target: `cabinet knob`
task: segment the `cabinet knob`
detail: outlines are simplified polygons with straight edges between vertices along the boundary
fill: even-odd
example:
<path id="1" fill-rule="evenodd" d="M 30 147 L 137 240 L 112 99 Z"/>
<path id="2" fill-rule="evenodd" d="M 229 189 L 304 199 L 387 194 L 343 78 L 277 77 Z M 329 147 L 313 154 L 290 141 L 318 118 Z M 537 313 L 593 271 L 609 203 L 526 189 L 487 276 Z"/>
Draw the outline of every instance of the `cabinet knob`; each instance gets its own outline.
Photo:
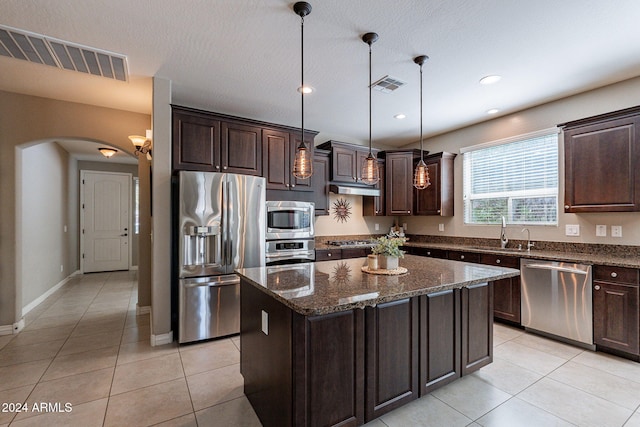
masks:
<path id="1" fill-rule="evenodd" d="M 216 169 L 220 169 L 220 166 L 218 165 L 216 165 Z"/>
<path id="2" fill-rule="evenodd" d="M 497 264 L 500 264 L 501 262 L 500 258 L 499 260 L 498 258 L 496 261 Z"/>
<path id="3" fill-rule="evenodd" d="M 465 257 L 464 255 L 461 255 L 460 258 L 461 259 L 463 260 Z"/>
<path id="4" fill-rule="evenodd" d="M 616 278 L 617 277 L 617 273 L 616 272 L 612 272 L 611 275 L 612 278 Z"/>
<path id="5" fill-rule="evenodd" d="M 594 288 L 594 290 L 598 291 L 599 289 L 600 291 L 600 286 L 599 285 L 595 285 Z"/>
<path id="6" fill-rule="evenodd" d="M 408 210 L 407 213 L 410 214 L 411 212 L 412 211 Z"/>
<path id="7" fill-rule="evenodd" d="M 291 184 L 291 187 L 295 187 L 295 184 Z"/>
<path id="8" fill-rule="evenodd" d="M 224 166 L 223 169 L 225 170 L 229 167 L 226 166 Z"/>
<path id="9" fill-rule="evenodd" d="M 568 205 L 564 205 L 565 210 L 566 209 L 569 209 L 571 207 Z"/>
<path id="10" fill-rule="evenodd" d="M 430 250 L 429 252 L 428 250 L 427 255 L 430 256 L 431 254 Z"/>
<path id="11" fill-rule="evenodd" d="M 287 182 L 286 187 L 290 187 L 290 183 L 289 185 Z"/>
<path id="12" fill-rule="evenodd" d="M 333 255 L 330 253 L 328 253 L 327 256 L 330 257 Z"/>

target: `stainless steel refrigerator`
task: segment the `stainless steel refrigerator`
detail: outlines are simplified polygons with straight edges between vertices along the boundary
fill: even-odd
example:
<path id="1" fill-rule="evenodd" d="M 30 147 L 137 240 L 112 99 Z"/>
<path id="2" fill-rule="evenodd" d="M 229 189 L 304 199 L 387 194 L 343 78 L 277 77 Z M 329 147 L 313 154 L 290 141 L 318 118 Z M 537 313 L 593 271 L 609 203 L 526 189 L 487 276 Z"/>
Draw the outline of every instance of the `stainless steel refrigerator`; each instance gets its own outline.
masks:
<path id="1" fill-rule="evenodd" d="M 179 262 L 178 271 L 179 301 L 178 306 L 179 342 L 184 343 L 240 333 L 240 296 L 239 277 L 233 273 L 236 268 L 265 266 L 265 178 L 223 173 L 181 171 L 178 176 L 179 198 L 178 216 Z"/>

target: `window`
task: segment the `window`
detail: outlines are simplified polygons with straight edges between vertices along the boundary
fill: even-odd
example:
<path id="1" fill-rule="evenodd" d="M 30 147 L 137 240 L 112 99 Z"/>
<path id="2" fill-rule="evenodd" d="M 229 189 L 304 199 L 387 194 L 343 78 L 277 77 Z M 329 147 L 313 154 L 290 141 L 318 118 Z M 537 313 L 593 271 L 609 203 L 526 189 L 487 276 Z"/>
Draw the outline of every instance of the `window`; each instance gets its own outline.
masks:
<path id="1" fill-rule="evenodd" d="M 133 178 L 134 190 L 134 224 L 133 226 L 134 230 L 134 234 L 139 234 L 140 230 L 140 211 L 139 188 L 139 180 L 138 176 Z"/>
<path id="2" fill-rule="evenodd" d="M 555 225 L 558 221 L 558 135 L 556 128 L 518 137 L 479 145 L 462 149 L 463 155 L 464 193 L 464 219 L 466 224 L 499 224 L 503 215 L 509 224 Z"/>

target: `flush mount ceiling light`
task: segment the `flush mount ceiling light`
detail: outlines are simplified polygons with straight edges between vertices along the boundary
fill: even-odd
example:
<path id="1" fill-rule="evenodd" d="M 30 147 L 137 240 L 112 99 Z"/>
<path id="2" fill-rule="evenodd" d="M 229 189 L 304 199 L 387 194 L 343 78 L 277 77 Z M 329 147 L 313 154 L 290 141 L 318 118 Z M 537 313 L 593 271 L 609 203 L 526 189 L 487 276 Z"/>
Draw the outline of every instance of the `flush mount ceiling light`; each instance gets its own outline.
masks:
<path id="1" fill-rule="evenodd" d="M 487 85 L 494 84 L 500 81 L 502 77 L 503 76 L 495 75 L 489 75 L 480 79 L 479 83 L 483 85 Z"/>
<path id="2" fill-rule="evenodd" d="M 301 83 L 298 90 L 301 94 L 301 138 L 300 143 L 296 150 L 293 170 L 292 172 L 293 176 L 299 179 L 306 179 L 312 176 L 313 171 L 312 169 L 313 163 L 308 149 L 305 143 L 304 118 L 304 97 L 305 93 L 311 93 L 304 90 L 309 87 L 304 85 L 304 17 L 311 13 L 312 9 L 311 5 L 306 2 L 296 2 L 293 7 L 294 12 L 301 18 Z"/>
<path id="3" fill-rule="evenodd" d="M 100 147 L 102 148 L 98 148 L 98 150 L 104 157 L 109 158 L 110 158 L 117 153 L 117 150 L 113 149 L 114 148 Z"/>
<path id="4" fill-rule="evenodd" d="M 370 185 L 374 185 L 380 180 L 377 159 L 372 154 L 372 85 L 371 80 L 372 82 L 371 48 L 372 44 L 378 40 L 378 34 L 371 32 L 372 33 L 367 33 L 362 36 L 362 40 L 369 45 L 369 153 L 367 157 L 363 162 L 361 173 L 361 181 L 366 184 Z"/>
<path id="5" fill-rule="evenodd" d="M 314 88 L 310 86 L 306 85 L 297 88 L 297 91 L 303 94 L 307 94 L 312 93 L 314 92 Z"/>
<path id="6" fill-rule="evenodd" d="M 487 109 L 487 114 L 491 114 L 489 115 L 495 114 L 499 112 L 499 109 L 495 108 L 493 108 L 488 110 Z"/>
<path id="7" fill-rule="evenodd" d="M 420 66 L 420 160 L 416 167 L 414 177 L 414 187 L 419 190 L 427 188 L 430 184 L 430 179 L 428 169 L 423 159 L 423 65 L 428 58 L 425 54 L 414 58 L 414 62 Z"/>
<path id="8" fill-rule="evenodd" d="M 394 115 L 394 118 L 400 120 L 405 119 L 406 117 L 406 115 L 402 113 L 397 113 L 399 114 Z"/>

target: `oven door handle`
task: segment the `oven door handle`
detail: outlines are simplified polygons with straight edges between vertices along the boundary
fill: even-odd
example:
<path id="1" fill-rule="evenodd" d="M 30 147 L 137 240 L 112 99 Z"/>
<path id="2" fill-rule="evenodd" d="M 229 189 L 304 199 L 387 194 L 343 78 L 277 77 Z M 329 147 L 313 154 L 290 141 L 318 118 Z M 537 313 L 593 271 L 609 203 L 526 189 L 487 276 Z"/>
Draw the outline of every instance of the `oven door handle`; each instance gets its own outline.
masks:
<path id="1" fill-rule="evenodd" d="M 288 258 L 295 257 L 300 258 L 304 257 L 308 257 L 308 256 L 313 254 L 313 250 L 308 252 L 300 253 L 285 253 L 279 254 L 281 253 L 275 254 L 267 254 L 266 257 L 269 258 L 277 258 L 290 257 Z"/>

